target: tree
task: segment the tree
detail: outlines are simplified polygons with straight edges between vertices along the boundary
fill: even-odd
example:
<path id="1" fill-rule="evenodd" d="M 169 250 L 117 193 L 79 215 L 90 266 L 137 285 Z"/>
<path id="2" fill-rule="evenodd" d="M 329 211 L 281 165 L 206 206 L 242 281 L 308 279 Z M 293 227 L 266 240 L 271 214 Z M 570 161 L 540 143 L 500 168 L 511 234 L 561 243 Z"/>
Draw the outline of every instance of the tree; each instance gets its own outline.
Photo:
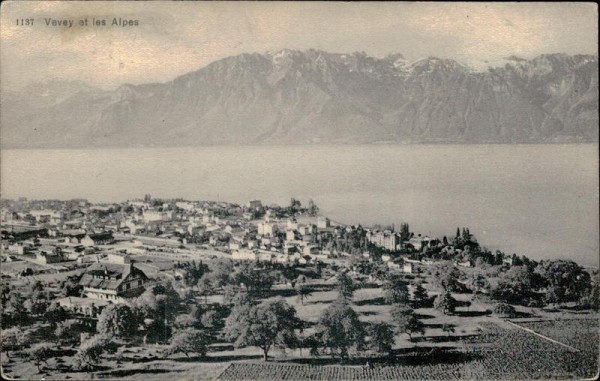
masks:
<path id="1" fill-rule="evenodd" d="M 183 315 L 178 315 L 175 320 L 174 325 L 178 328 L 187 328 L 192 326 L 198 321 L 194 317 L 189 314 L 181 314 Z"/>
<path id="2" fill-rule="evenodd" d="M 365 346 L 365 330 L 356 313 L 343 299 L 339 299 L 326 308 L 321 317 L 318 324 L 315 328 L 315 333 L 313 337 L 313 347 L 310 352 L 314 355 L 318 355 L 321 349 L 324 350 L 333 357 L 338 357 L 345 361 L 350 355 L 350 350 L 361 351 Z"/>
<path id="3" fill-rule="evenodd" d="M 67 330 L 64 324 L 63 325 L 62 323 L 57 325 L 56 329 L 54 331 L 54 335 L 56 339 L 56 342 L 59 346 L 63 340 L 71 335 Z"/>
<path id="4" fill-rule="evenodd" d="M 412 334 L 419 333 L 424 334 L 425 331 L 423 323 L 417 318 L 412 309 L 404 305 L 394 305 L 391 310 L 392 322 L 394 323 L 397 334 L 402 334 L 407 333 L 412 340 Z"/>
<path id="5" fill-rule="evenodd" d="M 222 319 L 217 311 L 213 310 L 209 310 L 204 313 L 201 318 L 201 323 L 203 327 L 215 329 L 221 326 L 222 324 Z"/>
<path id="6" fill-rule="evenodd" d="M 207 274 L 209 279 L 214 288 L 222 287 L 226 285 L 231 281 L 231 277 L 233 273 L 233 265 L 231 261 L 219 260 L 213 263 L 212 263 L 210 268 L 211 272 Z"/>
<path id="7" fill-rule="evenodd" d="M 99 317 L 96 329 L 99 334 L 108 336 L 110 338 L 114 337 L 123 338 L 128 338 L 135 334 L 137 329 L 137 320 L 135 315 L 129 306 L 122 304 L 110 304 L 103 310 Z"/>
<path id="8" fill-rule="evenodd" d="M 585 298 L 585 302 L 587 302 L 591 308 L 597 311 L 600 310 L 600 281 L 596 280 L 590 290 L 588 294 Z"/>
<path id="9" fill-rule="evenodd" d="M 587 272 L 575 262 L 566 260 L 555 260 L 553 261 L 543 261 L 535 268 L 534 272 L 542 277 L 549 290 L 551 290 L 557 302 L 568 302 L 577 301 L 590 292 L 591 286 L 591 278 L 588 272 Z"/>
<path id="10" fill-rule="evenodd" d="M 302 306 L 304 303 L 304 299 L 309 297 L 312 293 L 311 289 L 303 282 L 300 282 L 296 283 L 295 288 L 298 298 L 301 302 Z"/>
<path id="11" fill-rule="evenodd" d="M 29 331 L 25 331 L 15 327 L 6 330 L 2 330 L 2 339 L 0 343 L 3 350 L 6 351 L 7 357 L 10 357 L 9 351 L 18 351 L 31 342 L 31 336 Z"/>
<path id="12" fill-rule="evenodd" d="M 340 298 L 344 300 L 351 300 L 353 295 L 354 289 L 354 285 L 352 279 L 345 273 L 339 273 L 337 277 L 336 289 L 337 289 Z"/>
<path id="13" fill-rule="evenodd" d="M 172 337 L 169 346 L 164 353 L 166 357 L 176 353 L 184 353 L 185 356 L 189 358 L 189 353 L 197 353 L 204 357 L 207 351 L 207 347 L 209 343 L 208 337 L 202 331 L 191 328 L 187 328 L 177 332 Z"/>
<path id="14" fill-rule="evenodd" d="M 369 334 L 370 334 L 370 347 L 378 353 L 390 353 L 394 344 L 394 334 L 393 327 L 386 323 L 381 322 L 372 324 Z"/>
<path id="15" fill-rule="evenodd" d="M 441 311 L 445 314 L 453 313 L 457 305 L 457 301 L 451 296 L 450 292 L 446 292 L 441 294 L 437 296 L 434 302 L 434 308 Z"/>
<path id="16" fill-rule="evenodd" d="M 64 281 L 61 286 L 61 296 L 66 297 L 74 296 L 77 297 L 81 296 L 81 293 L 83 289 L 84 288 L 75 281 L 70 279 L 65 281 Z"/>
<path id="17" fill-rule="evenodd" d="M 224 288 L 224 293 L 223 300 L 225 305 L 229 305 L 248 304 L 253 303 L 254 299 L 251 295 L 244 291 L 238 286 L 232 285 L 226 285 Z"/>
<path id="18" fill-rule="evenodd" d="M 146 319 L 152 319 L 152 326 L 149 327 L 148 334 L 157 338 L 162 341 L 168 339 L 168 335 L 164 336 L 169 332 L 175 318 L 181 309 L 181 299 L 179 295 L 170 283 L 165 286 L 159 285 L 147 290 L 139 297 L 135 299 L 132 303 L 134 310 L 140 321 Z"/>
<path id="19" fill-rule="evenodd" d="M 250 295 L 257 297 L 264 295 L 266 291 L 270 290 L 274 282 L 274 277 L 265 270 L 255 268 L 253 264 L 245 264 L 240 271 L 236 273 L 234 278 L 238 284 L 244 285 Z"/>
<path id="20" fill-rule="evenodd" d="M 200 279 L 202 278 L 206 271 L 206 267 L 201 260 L 199 265 L 196 264 L 195 259 L 190 265 L 188 262 L 187 270 L 184 276 L 185 283 L 189 286 L 193 286 L 197 284 Z"/>
<path id="21" fill-rule="evenodd" d="M 48 322 L 54 327 L 58 324 L 64 321 L 68 318 L 68 312 L 61 306 L 57 303 L 52 303 L 46 310 L 44 313 L 44 319 Z"/>
<path id="22" fill-rule="evenodd" d="M 40 373 L 41 371 L 41 363 L 45 363 L 47 366 L 47 360 L 53 357 L 53 352 L 48 344 L 42 343 L 43 344 L 38 344 L 32 347 L 28 352 L 29 356 L 33 361 L 37 368 Z"/>
<path id="23" fill-rule="evenodd" d="M 38 316 L 43 314 L 47 309 L 49 305 L 47 292 L 40 291 L 39 286 L 34 285 L 32 294 L 24 303 L 24 307 L 28 310 L 31 315 Z M 41 285 L 42 283 L 38 281 L 37 284 Z"/>
<path id="24" fill-rule="evenodd" d="M 83 325 L 76 320 L 68 320 L 63 322 L 58 323 L 54 331 L 54 335 L 58 344 L 64 343 L 66 342 L 70 344 L 77 343 L 79 340 L 79 335 L 82 330 L 83 332 Z"/>
<path id="25" fill-rule="evenodd" d="M 504 257 L 504 253 L 499 250 L 496 250 L 493 257 L 494 257 L 493 264 L 498 266 L 503 264 Z"/>
<path id="26" fill-rule="evenodd" d="M 159 285 L 147 290 L 132 302 L 135 313 L 145 318 L 162 321 L 166 325 L 172 324 L 181 308 L 181 299 L 178 293 L 173 287 L 170 283 L 165 286 Z"/>
<path id="27" fill-rule="evenodd" d="M 526 266 L 513 266 L 505 272 L 500 275 L 496 286 L 491 291 L 491 298 L 502 301 L 508 303 L 523 303 L 529 296 L 532 290 L 532 274 Z"/>
<path id="28" fill-rule="evenodd" d="M 410 236 L 410 232 L 409 225 L 408 223 L 401 223 L 400 232 L 401 237 L 402 241 L 404 241 L 408 240 Z"/>
<path id="29" fill-rule="evenodd" d="M 281 297 L 275 300 L 267 300 L 256 306 L 243 305 L 234 307 L 234 310 L 228 318 L 225 327 L 225 335 L 230 340 L 235 340 L 235 347 L 256 346 L 262 349 L 263 353 L 263 359 L 267 362 L 269 350 L 273 347 L 282 349 L 292 346 L 297 339 L 294 330 L 298 325 L 298 320 L 296 316 L 296 311 L 293 307 L 288 305 Z"/>
<path id="30" fill-rule="evenodd" d="M 407 284 L 400 276 L 394 275 L 388 275 L 383 283 L 384 297 L 386 303 L 391 304 L 404 304 L 408 303 L 409 299 L 409 293 L 408 289 Z"/>
<path id="31" fill-rule="evenodd" d="M 101 356 L 110 341 L 108 337 L 101 335 L 95 335 L 82 343 L 77 352 L 74 358 L 74 362 L 77 368 L 82 369 L 80 370 L 90 369 L 99 362 Z"/>
<path id="32" fill-rule="evenodd" d="M 514 317 L 516 312 L 514 308 L 508 304 L 504 303 L 499 303 L 494 306 L 493 313 L 496 315 L 504 317 Z"/>
<path id="33" fill-rule="evenodd" d="M 207 303 L 207 297 L 214 292 L 214 288 L 211 281 L 210 277 L 206 274 L 198 281 L 197 285 L 198 289 L 200 295 L 205 297 L 205 303 Z"/>
<path id="34" fill-rule="evenodd" d="M 460 271 L 456 267 L 452 266 L 444 266 L 434 273 L 433 279 L 437 287 L 447 291 L 455 292 L 461 290 L 461 285 L 458 281 L 460 276 Z"/>
<path id="35" fill-rule="evenodd" d="M 16 292 L 12 292 L 12 294 L 8 302 L 8 306 L 7 310 L 11 313 L 12 320 L 15 321 L 17 325 L 27 325 L 29 322 L 29 314 L 24 304 L 26 299 Z"/>
<path id="36" fill-rule="evenodd" d="M 419 282 L 416 286 L 415 289 L 413 293 L 413 297 L 415 302 L 415 306 L 418 308 L 421 307 L 425 307 L 429 301 L 429 298 L 427 290 L 423 287 L 422 283 Z"/>

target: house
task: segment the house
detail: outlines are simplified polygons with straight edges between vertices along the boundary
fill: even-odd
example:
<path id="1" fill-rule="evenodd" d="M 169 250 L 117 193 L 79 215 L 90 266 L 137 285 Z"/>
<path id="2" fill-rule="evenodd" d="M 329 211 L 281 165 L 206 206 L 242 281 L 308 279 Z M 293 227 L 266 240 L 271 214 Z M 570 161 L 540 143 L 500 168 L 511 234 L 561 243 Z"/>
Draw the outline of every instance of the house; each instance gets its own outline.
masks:
<path id="1" fill-rule="evenodd" d="M 253 251 L 245 250 L 236 250 L 232 252 L 232 259 L 235 260 L 245 260 L 254 261 L 257 259 L 257 255 Z"/>
<path id="2" fill-rule="evenodd" d="M 265 223 L 259 223 L 257 227 L 258 229 L 258 234 L 261 235 L 266 236 L 270 236 L 275 234 L 279 231 L 279 227 L 277 224 L 264 222 Z"/>
<path id="3" fill-rule="evenodd" d="M 391 251 L 396 251 L 400 243 L 399 236 L 395 233 L 388 230 L 384 231 L 367 232 L 367 240 L 377 246 L 384 248 Z"/>
<path id="4" fill-rule="evenodd" d="M 205 224 L 214 223 L 215 221 L 214 215 L 209 213 L 208 214 L 204 214 L 202 218 L 202 222 Z"/>
<path id="5" fill-rule="evenodd" d="M 455 265 L 462 267 L 473 267 L 473 265 L 471 261 L 467 260 L 462 260 L 464 261 L 455 261 Z"/>
<path id="6" fill-rule="evenodd" d="M 36 226 L 11 224 L 11 225 L 2 226 L 1 232 L 2 234 L 2 238 L 4 239 L 8 238 L 12 241 L 18 241 L 25 240 L 36 237 L 43 237 L 48 236 L 48 229 L 46 228 Z"/>
<path id="7" fill-rule="evenodd" d="M 21 244 L 16 243 L 14 244 L 9 244 L 7 250 L 7 251 L 11 253 L 23 255 L 27 251 L 27 247 L 26 246 Z"/>
<path id="8" fill-rule="evenodd" d="M 262 262 L 271 262 L 273 258 L 274 254 L 270 252 L 259 252 L 257 256 L 257 259 Z"/>
<path id="9" fill-rule="evenodd" d="M 312 243 L 316 241 L 316 240 L 315 236 L 311 234 L 307 234 L 302 236 L 302 240 L 303 242 Z"/>
<path id="10" fill-rule="evenodd" d="M 261 201 L 259 200 L 252 200 L 248 202 L 248 209 L 254 212 L 262 212 L 263 210 L 263 206 Z"/>
<path id="11" fill-rule="evenodd" d="M 296 240 L 297 238 L 297 236 L 296 231 L 292 230 L 287 230 L 286 233 L 286 240 L 290 241 L 292 240 Z"/>
<path id="12" fill-rule="evenodd" d="M 32 210 L 28 213 L 35 218 L 37 222 L 58 222 L 62 221 L 63 217 L 63 213 L 59 211 L 49 210 Z"/>
<path id="13" fill-rule="evenodd" d="M 60 306 L 73 313 L 80 314 L 91 317 L 98 317 L 103 308 L 110 304 L 110 302 L 105 300 L 101 300 L 89 298 L 73 297 L 67 297 L 56 300 Z"/>
<path id="14" fill-rule="evenodd" d="M 310 245 L 308 245 L 304 247 L 302 253 L 305 255 L 314 255 L 319 254 L 320 251 L 318 247 L 316 246 Z"/>
<path id="15" fill-rule="evenodd" d="M 114 238 L 112 232 L 106 232 L 102 233 L 92 234 L 87 235 L 81 240 L 81 244 L 86 247 L 109 244 L 114 243 Z"/>
<path id="16" fill-rule="evenodd" d="M 316 231 L 315 225 L 298 225 L 297 229 L 300 235 L 304 236 L 305 235 L 309 235 L 315 233 Z"/>
<path id="17" fill-rule="evenodd" d="M 503 258 L 502 263 L 508 265 L 508 266 L 512 266 L 513 264 L 513 258 L 511 256 L 507 256 Z"/>
<path id="18" fill-rule="evenodd" d="M 321 229 L 328 228 L 330 227 L 330 221 L 327 217 L 319 216 L 317 220 L 317 227 Z"/>
<path id="19" fill-rule="evenodd" d="M 149 210 L 145 210 L 143 213 L 143 219 L 145 222 L 166 221 L 172 220 L 174 217 L 174 212 L 172 211 L 167 211 Z"/>
<path id="20" fill-rule="evenodd" d="M 403 273 L 412 274 L 416 273 L 416 268 L 413 263 L 405 261 L 402 267 L 402 271 Z"/>
<path id="21" fill-rule="evenodd" d="M 299 226 L 297 221 L 295 218 L 291 218 L 287 220 L 286 224 L 286 228 L 289 230 L 297 230 Z"/>
<path id="22" fill-rule="evenodd" d="M 145 272 L 135 266 L 128 256 L 120 256 L 112 255 L 113 262 L 115 257 L 122 257 L 122 263 L 106 262 L 100 262 L 93 264 L 87 268 L 79 283 L 83 288 L 83 293 L 86 297 L 91 298 L 111 301 L 117 303 L 123 302 L 125 298 L 138 296 L 145 290 L 144 286 L 150 281 Z"/>
<path id="23" fill-rule="evenodd" d="M 242 236 L 244 236 L 246 232 L 245 231 L 240 225 L 236 224 L 228 224 L 225 228 L 224 230 L 229 233 L 233 235 Z"/>
<path id="24" fill-rule="evenodd" d="M 184 210 L 188 212 L 195 210 L 196 206 L 194 203 L 190 202 L 186 202 L 182 201 L 183 202 L 176 202 L 175 204 L 177 208 Z"/>
<path id="25" fill-rule="evenodd" d="M 39 246 L 31 253 L 33 256 L 33 261 L 40 264 L 47 264 L 58 263 L 63 261 L 63 254 L 61 248 L 53 246 Z"/>
<path id="26" fill-rule="evenodd" d="M 432 241 L 429 237 L 425 236 L 426 237 L 422 237 L 419 233 L 419 235 L 415 237 L 413 237 L 407 242 L 410 244 L 416 249 L 414 250 L 420 251 L 424 248 L 428 246 L 429 246 Z"/>

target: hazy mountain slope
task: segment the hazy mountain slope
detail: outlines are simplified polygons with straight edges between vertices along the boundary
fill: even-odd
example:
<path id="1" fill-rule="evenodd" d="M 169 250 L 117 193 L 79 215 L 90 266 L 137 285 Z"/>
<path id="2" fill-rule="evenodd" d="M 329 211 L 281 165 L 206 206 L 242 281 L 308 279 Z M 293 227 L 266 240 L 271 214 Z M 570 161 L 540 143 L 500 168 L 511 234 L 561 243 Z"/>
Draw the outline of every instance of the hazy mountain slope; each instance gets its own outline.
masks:
<path id="1" fill-rule="evenodd" d="M 529 61 L 512 57 L 505 66 L 480 74 L 451 60 L 428 58 L 409 63 L 400 55 L 391 55 L 382 59 L 370 57 L 363 53 L 335 54 L 314 50 L 304 51 L 283 50 L 275 53 L 242 55 L 223 59 L 164 84 L 124 85 L 111 92 L 97 90 L 79 82 L 32 85 L 19 92 L 2 93 L 2 147 L 62 147 L 241 144 L 356 143 L 381 141 L 400 142 L 521 142 L 598 141 L 598 64 L 595 56 L 543 55 Z"/>

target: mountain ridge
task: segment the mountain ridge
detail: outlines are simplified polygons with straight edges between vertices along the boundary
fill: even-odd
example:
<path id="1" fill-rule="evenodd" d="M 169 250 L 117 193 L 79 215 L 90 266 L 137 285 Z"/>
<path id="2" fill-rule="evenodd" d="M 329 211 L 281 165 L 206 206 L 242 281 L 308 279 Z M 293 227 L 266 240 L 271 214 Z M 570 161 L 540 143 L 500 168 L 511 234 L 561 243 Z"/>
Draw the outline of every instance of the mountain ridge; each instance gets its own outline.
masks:
<path id="1" fill-rule="evenodd" d="M 515 56 L 507 57 L 506 65 L 478 72 L 453 60 L 433 57 L 408 62 L 400 53 L 376 59 L 363 52 L 345 54 L 311 49 L 306 51 L 283 49 L 275 52 L 249 53 L 224 58 L 164 83 L 124 84 L 111 91 L 98 89 L 78 81 L 52 82 L 2 94 L 2 148 L 61 148 L 254 144 L 421 143 L 521 143 L 598 142 L 598 56 L 584 55 L 548 54 L 526 60 Z"/>

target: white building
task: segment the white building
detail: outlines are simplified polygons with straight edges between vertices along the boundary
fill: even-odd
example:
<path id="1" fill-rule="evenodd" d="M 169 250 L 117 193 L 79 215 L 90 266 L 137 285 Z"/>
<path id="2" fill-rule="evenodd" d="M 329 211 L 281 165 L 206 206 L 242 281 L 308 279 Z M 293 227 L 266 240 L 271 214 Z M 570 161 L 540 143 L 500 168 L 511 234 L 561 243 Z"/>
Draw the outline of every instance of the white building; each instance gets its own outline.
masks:
<path id="1" fill-rule="evenodd" d="M 175 206 L 176 205 L 179 208 L 187 211 L 190 212 L 195 210 L 196 206 L 194 203 L 190 202 L 185 202 L 176 202 Z"/>
<path id="2" fill-rule="evenodd" d="M 257 258 L 255 252 L 247 250 L 236 250 L 232 252 L 232 259 L 235 260 L 244 260 L 255 261 Z"/>
<path id="3" fill-rule="evenodd" d="M 330 221 L 327 217 L 319 216 L 317 220 L 317 227 L 320 228 L 329 228 L 330 226 Z"/>
<path id="4" fill-rule="evenodd" d="M 278 225 L 273 223 L 262 222 L 257 225 L 259 235 L 268 236 L 266 235 L 271 236 L 275 234 L 279 231 L 279 229 Z"/>
<path id="5" fill-rule="evenodd" d="M 174 215 L 173 211 L 167 211 L 149 210 L 145 210 L 143 213 L 143 218 L 145 222 L 164 221 L 168 221 L 173 219 Z"/>
<path id="6" fill-rule="evenodd" d="M 399 238 L 397 234 L 388 230 L 385 231 L 381 231 L 369 232 L 367 234 L 367 239 L 372 243 L 378 246 L 386 249 L 392 251 L 397 251 L 399 243 Z"/>

